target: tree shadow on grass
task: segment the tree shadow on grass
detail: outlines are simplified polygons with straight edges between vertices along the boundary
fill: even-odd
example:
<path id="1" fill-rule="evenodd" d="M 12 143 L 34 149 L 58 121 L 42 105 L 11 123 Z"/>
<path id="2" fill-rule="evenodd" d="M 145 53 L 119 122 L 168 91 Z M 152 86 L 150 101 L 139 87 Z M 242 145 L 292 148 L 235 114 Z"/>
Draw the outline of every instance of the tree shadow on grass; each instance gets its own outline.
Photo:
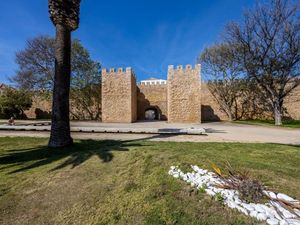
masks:
<path id="1" fill-rule="evenodd" d="M 73 168 L 81 164 L 89 159 L 93 156 L 97 156 L 102 162 L 107 163 L 111 161 L 114 157 L 113 152 L 116 151 L 128 151 L 130 147 L 134 147 L 141 146 L 141 144 L 128 141 L 102 140 L 100 141 L 90 140 L 81 140 L 74 143 L 72 146 L 58 149 L 49 148 L 46 146 L 40 146 L 35 148 L 21 149 L 10 150 L 8 153 L 3 156 L 0 156 L 0 165 L 5 168 L 18 166 L 22 168 L 11 171 L 10 174 L 19 172 L 24 171 L 35 168 L 64 159 L 66 160 L 51 170 L 52 171 L 60 169 L 69 166 Z"/>

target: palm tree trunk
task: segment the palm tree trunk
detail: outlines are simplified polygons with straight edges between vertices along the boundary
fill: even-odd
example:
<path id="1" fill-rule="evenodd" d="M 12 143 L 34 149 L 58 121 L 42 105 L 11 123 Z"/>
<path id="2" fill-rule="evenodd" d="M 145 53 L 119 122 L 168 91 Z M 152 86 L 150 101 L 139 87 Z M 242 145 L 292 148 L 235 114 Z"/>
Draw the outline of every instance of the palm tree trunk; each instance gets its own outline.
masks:
<path id="1" fill-rule="evenodd" d="M 55 69 L 54 86 L 53 95 L 52 112 L 52 116 L 51 133 L 49 143 L 49 147 L 62 147 L 67 146 L 72 144 L 72 139 L 70 135 L 69 107 L 69 101 L 70 79 L 71 67 L 70 63 L 71 47 L 71 32 L 64 26 L 58 23 L 56 26 L 55 57 Z"/>

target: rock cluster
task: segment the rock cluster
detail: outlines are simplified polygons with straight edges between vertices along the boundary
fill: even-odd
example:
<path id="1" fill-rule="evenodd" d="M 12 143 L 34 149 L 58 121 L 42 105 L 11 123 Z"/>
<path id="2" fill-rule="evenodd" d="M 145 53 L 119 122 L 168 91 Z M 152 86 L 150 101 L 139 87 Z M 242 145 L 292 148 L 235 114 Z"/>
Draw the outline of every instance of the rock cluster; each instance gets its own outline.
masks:
<path id="1" fill-rule="evenodd" d="M 268 191 L 264 191 L 266 195 L 270 196 L 274 200 L 270 200 L 268 203 L 262 204 L 248 203 L 240 199 L 238 191 L 219 188 L 217 187 L 224 183 L 216 174 L 207 170 L 202 169 L 197 166 L 191 166 L 194 172 L 186 173 L 182 172 L 178 167 L 172 166 L 168 173 L 173 177 L 181 179 L 189 184 L 193 187 L 205 190 L 206 193 L 211 196 L 215 196 L 217 194 L 221 194 L 224 200 L 224 204 L 233 209 L 236 209 L 240 212 L 248 216 L 253 217 L 260 221 L 265 221 L 271 225 L 300 225 L 300 211 L 295 209 L 294 214 L 282 207 L 275 199 L 283 200 L 299 204 L 299 201 L 281 193 L 276 193 Z"/>

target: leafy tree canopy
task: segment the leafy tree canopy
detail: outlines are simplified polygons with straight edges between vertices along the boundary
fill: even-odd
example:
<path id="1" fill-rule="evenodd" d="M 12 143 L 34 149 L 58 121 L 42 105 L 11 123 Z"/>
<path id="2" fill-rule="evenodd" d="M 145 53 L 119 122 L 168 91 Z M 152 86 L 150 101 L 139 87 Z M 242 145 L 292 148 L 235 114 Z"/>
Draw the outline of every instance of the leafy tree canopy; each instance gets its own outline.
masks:
<path id="1" fill-rule="evenodd" d="M 0 97 L 0 116 L 3 118 L 8 118 L 12 117 L 19 118 L 23 118 L 24 116 L 24 111 L 29 109 L 31 107 L 32 103 L 31 96 L 29 92 L 24 90 L 18 90 L 8 87 L 7 87 L 1 92 Z"/>
<path id="2" fill-rule="evenodd" d="M 76 39 L 72 41 L 71 52 L 71 80 L 70 103 L 70 111 L 73 118 L 81 120 L 89 119 L 90 120 L 98 120 L 101 116 L 101 76 L 100 71 L 101 67 L 99 62 L 92 60 L 87 49 L 83 47 L 79 40 Z M 17 73 L 12 79 L 18 88 L 39 92 L 39 94 L 43 93 L 43 96 L 50 99 L 50 92 L 53 88 L 55 69 L 55 39 L 48 36 L 40 36 L 28 41 L 24 50 L 17 52 L 16 57 L 16 62 L 19 66 Z"/>
<path id="3" fill-rule="evenodd" d="M 16 83 L 17 87 L 29 90 L 52 90 L 53 88 L 55 65 L 55 39 L 48 36 L 40 36 L 27 41 L 25 49 L 16 53 L 16 62 L 19 66 L 17 73 L 11 80 Z M 92 60 L 87 49 L 83 47 L 79 40 L 75 39 L 72 41 L 71 54 L 71 88 L 83 88 L 91 84 L 99 84 L 101 81 L 100 70 L 101 66 L 99 62 Z"/>

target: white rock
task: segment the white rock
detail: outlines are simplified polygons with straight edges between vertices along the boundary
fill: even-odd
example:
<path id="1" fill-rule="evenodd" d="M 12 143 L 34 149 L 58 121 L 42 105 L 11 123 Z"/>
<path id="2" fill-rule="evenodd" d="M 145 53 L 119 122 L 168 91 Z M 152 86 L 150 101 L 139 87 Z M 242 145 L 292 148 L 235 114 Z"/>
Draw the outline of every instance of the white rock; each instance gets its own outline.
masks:
<path id="1" fill-rule="evenodd" d="M 235 203 L 240 204 L 243 202 L 238 198 L 235 198 L 234 202 L 235 200 Z"/>
<path id="2" fill-rule="evenodd" d="M 268 219 L 267 222 L 269 225 L 278 225 L 279 224 L 279 220 L 272 218 L 273 219 Z"/>
<path id="3" fill-rule="evenodd" d="M 209 189 L 206 189 L 206 193 L 211 196 L 214 196 L 216 193 L 213 191 Z"/>
<path id="4" fill-rule="evenodd" d="M 280 225 L 288 225 L 288 222 L 284 220 L 281 220 L 280 223 Z"/>
<path id="5" fill-rule="evenodd" d="M 234 202 L 230 202 L 232 201 L 228 202 L 227 203 L 228 207 L 233 208 L 231 209 L 235 209 L 239 206 Z"/>
<path id="6" fill-rule="evenodd" d="M 264 213 L 258 213 L 256 217 L 259 221 L 263 221 L 267 219 L 267 215 Z"/>
<path id="7" fill-rule="evenodd" d="M 300 225 L 300 220 L 296 219 L 287 219 L 286 222 L 287 220 L 288 224 L 295 225 Z"/>
<path id="8" fill-rule="evenodd" d="M 267 216 L 271 218 L 276 217 L 277 214 L 279 219 L 280 219 L 279 215 L 277 213 L 274 209 L 268 208 L 265 212 Z"/>
<path id="9" fill-rule="evenodd" d="M 296 218 L 296 215 L 293 214 L 286 210 L 285 209 L 282 213 L 284 218 L 290 219 L 295 218 Z"/>
<path id="10" fill-rule="evenodd" d="M 284 194 L 280 193 L 278 193 L 277 196 L 278 199 L 280 199 L 288 201 L 294 201 L 296 200 Z"/>
<path id="11" fill-rule="evenodd" d="M 254 209 L 254 207 L 249 204 L 244 203 L 240 204 L 243 205 L 241 206 L 245 208 L 245 209 L 249 211 L 253 211 Z"/>
<path id="12" fill-rule="evenodd" d="M 273 192 L 264 190 L 263 193 L 268 196 L 272 198 L 277 199 L 277 197 L 275 193 Z"/>
<path id="13" fill-rule="evenodd" d="M 277 212 L 275 213 L 274 214 L 274 215 L 276 219 L 281 220 L 283 219 L 281 215 L 280 216 Z"/>
<path id="14" fill-rule="evenodd" d="M 264 213 L 265 211 L 264 207 L 261 206 L 261 204 L 256 204 L 254 207 L 257 212 L 261 212 Z"/>
<path id="15" fill-rule="evenodd" d="M 300 221 L 297 216 L 293 214 L 280 205 L 278 202 L 270 200 L 270 202 L 265 204 L 256 204 L 252 203 L 248 204 L 239 199 L 239 195 L 238 191 L 234 190 L 230 190 L 219 188 L 218 189 L 216 185 L 224 183 L 216 174 L 200 168 L 197 166 L 191 166 L 194 171 L 190 173 L 186 173 L 182 172 L 179 168 L 175 166 L 171 166 L 170 171 L 169 169 L 168 174 L 176 178 L 179 178 L 190 184 L 193 187 L 202 188 L 206 186 L 205 192 L 210 196 L 214 196 L 218 193 L 220 193 L 224 199 L 224 204 L 231 208 L 236 209 L 240 212 L 244 214 L 249 215 L 261 221 L 266 221 L 270 225 L 278 225 L 280 222 L 280 225 L 300 225 Z M 273 192 L 269 191 L 264 191 L 264 195 L 265 194 L 274 199 L 281 199 L 287 201 L 291 201 L 295 203 L 300 202 L 292 198 L 287 195 L 280 193 L 277 194 Z M 300 210 L 295 210 L 295 213 L 300 216 Z M 279 210 L 280 214 L 277 213 Z"/>
<path id="16" fill-rule="evenodd" d="M 269 196 L 272 198 L 276 199 L 277 198 L 275 193 L 273 192 L 269 192 Z"/>
<path id="17" fill-rule="evenodd" d="M 248 211 L 242 207 L 241 206 L 237 206 L 237 210 L 242 213 L 246 215 L 249 215 Z"/>
<path id="18" fill-rule="evenodd" d="M 255 211 L 251 211 L 250 214 L 250 216 L 256 218 L 258 213 Z"/>
<path id="19" fill-rule="evenodd" d="M 176 174 L 173 174 L 174 179 L 175 178 L 179 178 L 179 174 L 178 173 L 174 173 Z"/>

